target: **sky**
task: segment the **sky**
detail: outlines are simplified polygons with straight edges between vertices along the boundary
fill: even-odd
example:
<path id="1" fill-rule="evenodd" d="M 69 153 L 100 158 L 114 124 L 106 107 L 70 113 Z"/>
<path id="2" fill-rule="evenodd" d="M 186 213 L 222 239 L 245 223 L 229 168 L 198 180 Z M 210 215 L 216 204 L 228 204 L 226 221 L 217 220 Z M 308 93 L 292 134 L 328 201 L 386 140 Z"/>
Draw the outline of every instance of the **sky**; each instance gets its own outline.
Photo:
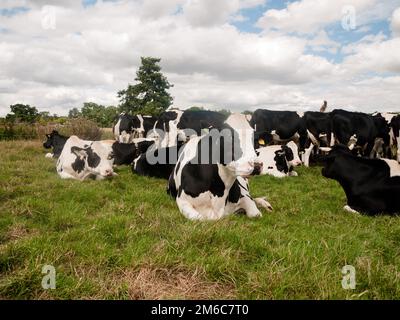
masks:
<path id="1" fill-rule="evenodd" d="M 65 116 L 72 107 L 79 107 L 89 101 L 105 105 L 118 105 L 117 92 L 134 83 L 135 73 L 140 64 L 140 56 L 160 57 L 163 72 L 174 86 L 170 91 L 174 99 L 174 106 L 182 109 L 192 106 L 202 106 L 209 109 L 225 108 L 234 111 L 253 110 L 260 108 L 303 111 L 318 110 L 324 100 L 328 101 L 328 109 L 339 108 L 366 112 L 383 111 L 400 111 L 400 0 L 309 0 L 287 1 L 263 0 L 8 0 L 0 0 L 0 116 L 8 114 L 10 104 L 23 103 L 35 106 L 40 110 Z"/>

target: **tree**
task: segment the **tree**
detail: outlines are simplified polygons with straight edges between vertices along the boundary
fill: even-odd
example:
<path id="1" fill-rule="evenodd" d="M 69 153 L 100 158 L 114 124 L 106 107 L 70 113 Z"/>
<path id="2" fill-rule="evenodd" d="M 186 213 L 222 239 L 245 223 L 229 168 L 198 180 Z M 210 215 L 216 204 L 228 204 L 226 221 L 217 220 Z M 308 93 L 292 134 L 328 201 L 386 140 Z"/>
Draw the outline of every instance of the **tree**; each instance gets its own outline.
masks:
<path id="1" fill-rule="evenodd" d="M 135 81 L 138 82 L 134 85 L 128 85 L 127 89 L 118 92 L 118 96 L 120 99 L 120 110 L 134 114 L 141 113 L 145 114 L 158 115 L 172 104 L 173 99 L 170 95 L 167 90 L 173 87 L 162 73 L 159 63 L 162 59 L 149 57 L 141 57 L 141 65 L 137 71 Z"/>
<path id="2" fill-rule="evenodd" d="M 13 122 L 24 122 L 33 123 L 39 118 L 39 114 L 37 109 L 36 107 L 32 107 L 29 105 L 20 104 L 10 105 L 11 113 L 7 114 L 6 117 L 7 120 Z"/>
<path id="3" fill-rule="evenodd" d="M 222 110 L 218 110 L 216 111 L 222 114 L 226 117 L 228 117 L 232 114 L 231 111 L 230 111 L 226 109 L 220 109 Z"/>
<path id="4" fill-rule="evenodd" d="M 185 110 L 192 111 L 201 111 L 205 110 L 204 107 L 193 106 L 187 109 Z"/>
<path id="5" fill-rule="evenodd" d="M 98 126 L 103 127 L 111 127 L 114 121 L 118 114 L 118 108 L 114 106 L 104 107 L 106 106 L 101 105 L 91 102 L 85 102 L 81 110 L 74 108 L 69 111 L 69 118 L 77 118 L 82 117 L 95 122 Z"/>
<path id="6" fill-rule="evenodd" d="M 68 117 L 71 118 L 77 118 L 81 116 L 81 113 L 78 108 L 74 107 L 76 108 L 72 108 L 74 109 L 69 110 Z"/>

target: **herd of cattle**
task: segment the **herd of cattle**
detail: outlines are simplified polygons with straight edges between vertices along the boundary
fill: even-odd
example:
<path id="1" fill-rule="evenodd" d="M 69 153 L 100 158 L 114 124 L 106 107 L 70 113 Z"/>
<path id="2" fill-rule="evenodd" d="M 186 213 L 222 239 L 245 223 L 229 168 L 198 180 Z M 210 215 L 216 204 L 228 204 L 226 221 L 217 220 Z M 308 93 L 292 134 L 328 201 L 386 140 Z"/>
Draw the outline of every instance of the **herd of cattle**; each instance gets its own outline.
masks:
<path id="1" fill-rule="evenodd" d="M 319 161 L 323 166 L 322 173 L 325 177 L 337 180 L 343 188 L 347 197 L 346 211 L 372 214 L 400 214 L 400 114 L 369 114 L 339 110 L 329 112 L 309 112 L 275 111 L 258 109 L 251 116 L 237 113 L 226 116 L 214 111 L 184 111 L 173 109 L 164 112 L 157 118 L 148 116 L 121 114 L 113 129 L 115 140 L 90 141 L 80 139 L 76 136 L 66 137 L 55 131 L 48 135 L 44 147 L 54 149 L 46 157 L 58 158 L 56 167 L 60 178 L 83 180 L 89 178 L 102 179 L 116 175 L 113 168 L 120 165 L 131 165 L 134 173 L 145 176 L 161 178 L 168 180 L 167 192 L 176 199 L 179 210 L 185 217 L 195 220 L 218 219 L 229 214 L 241 211 L 250 217 L 262 216 L 258 206 L 272 211 L 272 205 L 264 198 L 251 198 L 249 190 L 248 178 L 253 175 L 268 174 L 276 177 L 297 176 L 293 168 L 302 164 L 309 166 L 310 161 Z"/>

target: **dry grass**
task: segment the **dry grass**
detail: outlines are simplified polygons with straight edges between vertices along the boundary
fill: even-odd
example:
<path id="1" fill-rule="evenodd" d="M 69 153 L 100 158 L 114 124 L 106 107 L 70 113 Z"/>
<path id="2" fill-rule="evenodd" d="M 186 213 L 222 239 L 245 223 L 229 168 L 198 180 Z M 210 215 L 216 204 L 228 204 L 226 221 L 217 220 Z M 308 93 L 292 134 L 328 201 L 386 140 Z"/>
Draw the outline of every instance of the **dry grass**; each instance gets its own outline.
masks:
<path id="1" fill-rule="evenodd" d="M 122 278 L 128 287 L 128 295 L 130 299 L 153 299 L 157 300 L 164 299 L 231 299 L 236 296 L 235 287 L 231 284 L 224 284 L 208 281 L 205 275 L 205 272 L 198 269 L 191 271 L 181 268 L 170 269 L 153 267 L 143 267 L 138 270 L 132 271 L 123 271 Z"/>

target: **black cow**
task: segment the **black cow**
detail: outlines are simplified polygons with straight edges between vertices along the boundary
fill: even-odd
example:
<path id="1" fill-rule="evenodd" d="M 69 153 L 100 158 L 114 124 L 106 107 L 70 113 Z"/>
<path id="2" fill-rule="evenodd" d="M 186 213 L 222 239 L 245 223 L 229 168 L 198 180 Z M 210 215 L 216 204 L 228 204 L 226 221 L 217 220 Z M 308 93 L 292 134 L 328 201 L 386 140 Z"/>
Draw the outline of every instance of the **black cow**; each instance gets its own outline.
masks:
<path id="1" fill-rule="evenodd" d="M 144 153 L 134 160 L 132 167 L 132 171 L 137 174 L 141 176 L 146 176 L 160 178 L 169 180 L 168 179 L 173 171 L 177 162 L 183 142 L 178 142 L 178 144 L 174 146 L 168 147 L 158 147 L 155 145 L 148 149 L 146 153 Z M 151 159 L 155 159 L 152 162 Z"/>
<path id="2" fill-rule="evenodd" d="M 224 115 L 214 111 L 203 110 L 197 111 L 188 110 L 184 111 L 178 110 L 172 110 L 162 113 L 156 123 L 155 128 L 164 132 L 165 136 L 161 138 L 163 147 L 172 146 L 176 144 L 176 140 L 185 141 L 190 137 L 195 136 L 200 136 L 202 132 L 202 129 L 207 129 L 212 127 L 216 128 L 221 127 L 226 118 Z"/>
<path id="3" fill-rule="evenodd" d="M 58 131 L 54 130 L 49 134 L 46 134 L 47 140 L 43 143 L 43 147 L 47 149 L 53 148 L 53 153 L 47 153 L 46 156 L 48 158 L 59 158 L 60 155 L 63 149 L 65 144 L 69 137 L 64 136 L 59 134 Z"/>
<path id="4" fill-rule="evenodd" d="M 130 143 L 135 138 L 142 138 L 146 137 L 148 132 L 153 129 L 156 120 L 157 119 L 151 116 L 147 116 L 137 115 L 133 116 L 122 112 L 113 128 L 114 137 L 118 141 L 122 143 Z"/>
<path id="5" fill-rule="evenodd" d="M 299 140 L 300 151 L 303 151 L 307 140 L 307 131 L 301 114 L 291 111 L 274 111 L 262 109 L 257 109 L 253 114 L 250 121 L 250 124 L 255 131 L 255 147 L 256 149 L 263 146 L 271 144 L 279 144 L 293 140 Z"/>
<path id="6" fill-rule="evenodd" d="M 337 143 L 347 145 L 351 151 L 352 150 L 357 147 L 359 154 L 369 156 L 373 154 L 376 148 L 376 138 L 382 138 L 385 145 L 389 145 L 389 127 L 384 118 L 379 115 L 373 116 L 364 113 L 347 111 L 339 109 L 331 111 L 332 130 Z"/>
<path id="7" fill-rule="evenodd" d="M 375 215 L 384 213 L 391 214 L 396 214 L 400 212 L 400 173 L 400 165 L 396 160 L 382 159 L 373 159 L 363 158 L 353 155 L 347 147 L 342 145 L 338 145 L 333 147 L 331 152 L 327 156 L 323 157 L 324 165 L 322 172 L 322 176 L 338 181 L 344 190 L 347 198 L 347 204 L 344 209 L 350 212 L 362 212 L 371 215 Z"/>
<path id="8" fill-rule="evenodd" d="M 147 149 L 155 143 L 154 139 L 149 139 L 139 138 L 133 140 L 133 143 L 121 143 L 117 141 L 112 143 L 112 154 L 114 161 L 114 165 L 128 165 L 132 164 L 134 160 L 147 151 Z"/>

